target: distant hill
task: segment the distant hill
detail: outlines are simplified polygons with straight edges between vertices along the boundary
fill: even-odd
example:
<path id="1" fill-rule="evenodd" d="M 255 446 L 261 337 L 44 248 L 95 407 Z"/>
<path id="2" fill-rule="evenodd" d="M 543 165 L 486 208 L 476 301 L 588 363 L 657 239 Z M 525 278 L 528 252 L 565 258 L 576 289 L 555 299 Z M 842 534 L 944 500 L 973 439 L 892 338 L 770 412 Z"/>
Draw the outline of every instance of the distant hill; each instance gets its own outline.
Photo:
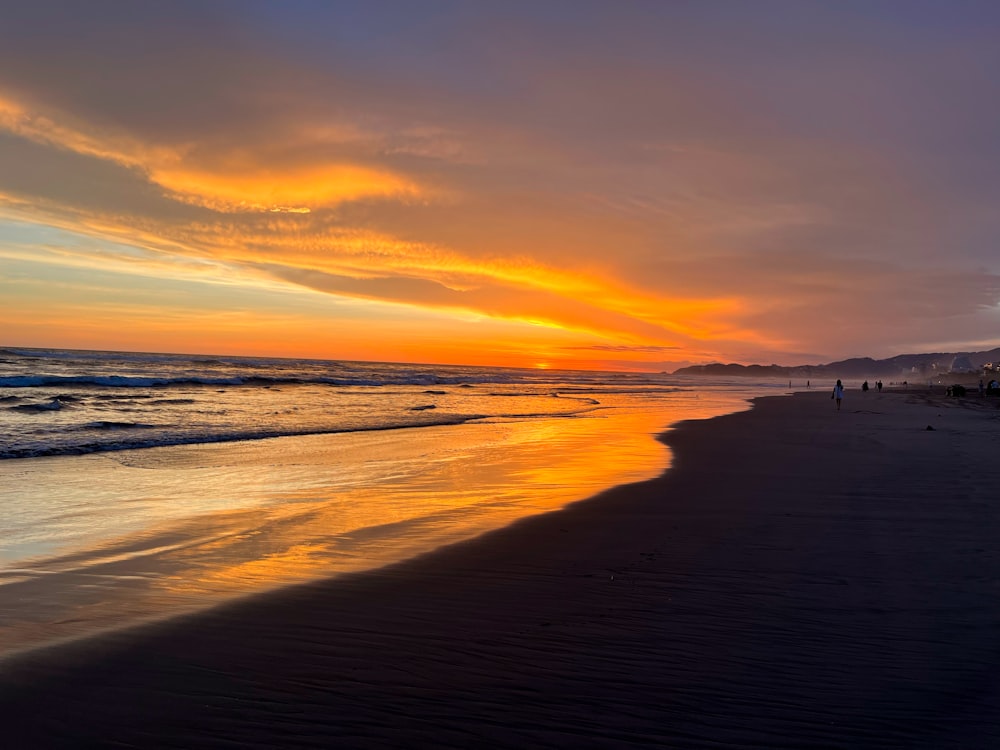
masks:
<path id="1" fill-rule="evenodd" d="M 723 364 L 717 363 L 684 367 L 674 371 L 673 375 L 695 375 L 731 377 L 782 378 L 872 378 L 888 379 L 923 378 L 953 372 L 977 371 L 990 362 L 996 367 L 1000 359 L 1000 347 L 988 351 L 899 355 L 888 359 L 876 360 L 869 357 L 848 359 L 825 364 L 792 366 Z"/>

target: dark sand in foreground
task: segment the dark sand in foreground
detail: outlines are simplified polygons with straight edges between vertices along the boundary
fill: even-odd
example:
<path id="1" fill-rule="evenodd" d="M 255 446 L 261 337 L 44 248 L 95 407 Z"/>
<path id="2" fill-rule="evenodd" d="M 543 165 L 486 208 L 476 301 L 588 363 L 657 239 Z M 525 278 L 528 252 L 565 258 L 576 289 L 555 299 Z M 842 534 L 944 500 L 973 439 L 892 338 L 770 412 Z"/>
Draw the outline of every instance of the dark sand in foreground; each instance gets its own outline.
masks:
<path id="1" fill-rule="evenodd" d="M 653 747 L 999 747 L 1000 733 L 1000 416 L 996 400 L 931 398 L 918 394 L 849 394 L 839 414 L 825 392 L 759 400 L 753 411 L 683 425 L 666 436 L 675 453 L 674 467 L 658 480 L 615 489 L 591 500 L 379 572 L 286 590 L 182 619 L 23 655 L 0 665 L 0 736 L 5 747 L 413 747 L 598 748 Z"/>

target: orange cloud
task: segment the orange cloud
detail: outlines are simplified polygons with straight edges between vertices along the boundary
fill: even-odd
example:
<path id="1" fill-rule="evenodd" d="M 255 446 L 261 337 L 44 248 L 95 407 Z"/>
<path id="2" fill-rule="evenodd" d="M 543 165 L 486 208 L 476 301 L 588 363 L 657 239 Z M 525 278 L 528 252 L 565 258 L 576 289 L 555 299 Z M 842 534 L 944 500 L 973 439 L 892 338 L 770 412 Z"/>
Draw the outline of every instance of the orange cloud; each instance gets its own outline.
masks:
<path id="1" fill-rule="evenodd" d="M 333 164 L 309 168 L 284 169 L 279 171 L 262 169 L 223 173 L 179 167 L 152 167 L 149 172 L 150 180 L 170 191 L 179 200 L 222 212 L 268 211 L 278 213 L 307 213 L 318 208 L 336 205 L 346 201 L 373 198 L 418 196 L 421 192 L 413 182 L 388 171 L 347 164 Z"/>
<path id="2" fill-rule="evenodd" d="M 308 165 L 256 164 L 243 149 L 231 148 L 231 153 L 214 153 L 209 160 L 192 147 L 148 144 L 127 135 L 74 122 L 66 114 L 49 115 L 36 112 L 12 99 L 0 97 L 0 128 L 40 144 L 53 146 L 141 171 L 153 183 L 165 189 L 173 199 L 225 213 L 248 212 L 307 213 L 312 210 L 354 200 L 393 197 L 413 198 L 423 193 L 414 181 L 389 170 L 340 161 Z"/>
<path id="3" fill-rule="evenodd" d="M 0 128 L 36 143 L 47 145 L 108 161 L 130 168 L 142 168 L 146 163 L 175 161 L 179 156 L 176 150 L 168 147 L 152 147 L 126 134 L 102 131 L 74 121 L 72 117 L 63 113 L 54 114 L 39 112 L 0 94 Z"/>

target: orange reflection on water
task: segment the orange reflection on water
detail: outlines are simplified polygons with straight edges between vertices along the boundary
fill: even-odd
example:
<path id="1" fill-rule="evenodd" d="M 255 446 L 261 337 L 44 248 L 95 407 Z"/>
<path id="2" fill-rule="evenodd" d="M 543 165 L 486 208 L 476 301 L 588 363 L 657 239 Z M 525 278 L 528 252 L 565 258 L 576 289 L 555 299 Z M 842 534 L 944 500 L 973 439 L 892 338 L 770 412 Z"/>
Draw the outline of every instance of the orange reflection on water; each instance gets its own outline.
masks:
<path id="1" fill-rule="evenodd" d="M 527 515 L 555 510 L 616 485 L 648 479 L 660 474 L 670 462 L 667 449 L 653 437 L 670 421 L 731 411 L 735 405 L 692 400 L 663 409 L 624 407 L 582 417 L 516 421 L 499 420 L 451 427 L 285 438 L 216 445 L 184 446 L 129 452 L 113 459 L 85 457 L 48 463 L 46 470 L 74 473 L 83 492 L 102 486 L 104 512 L 113 514 L 120 504 L 149 501 L 149 527 L 99 546 L 25 564 L 20 572 L 3 571 L 8 602 L 18 601 L 18 608 L 1 612 L 0 646 L 8 650 L 213 605 L 230 598 L 294 583 L 380 567 L 498 528 Z M 70 487 L 56 477 L 53 487 Z"/>
<path id="2" fill-rule="evenodd" d="M 346 436 L 318 436 L 307 440 L 297 439 L 298 449 L 288 457 L 290 473 L 309 486 L 301 487 L 279 499 L 278 504 L 251 513 L 215 514 L 214 522 L 230 528 L 208 543 L 185 546 L 167 555 L 172 572 L 158 578 L 156 586 L 179 593 L 215 596 L 259 590 L 294 582 L 381 566 L 496 528 L 529 514 L 557 509 L 608 487 L 658 475 L 666 465 L 666 449 L 650 437 L 662 423 L 662 419 L 639 411 L 607 417 L 496 422 L 452 428 L 429 428 L 429 439 L 407 447 L 397 443 L 408 436 L 396 433 L 362 437 L 363 450 L 382 461 L 389 448 L 397 465 L 375 486 L 344 487 L 328 475 Z"/>

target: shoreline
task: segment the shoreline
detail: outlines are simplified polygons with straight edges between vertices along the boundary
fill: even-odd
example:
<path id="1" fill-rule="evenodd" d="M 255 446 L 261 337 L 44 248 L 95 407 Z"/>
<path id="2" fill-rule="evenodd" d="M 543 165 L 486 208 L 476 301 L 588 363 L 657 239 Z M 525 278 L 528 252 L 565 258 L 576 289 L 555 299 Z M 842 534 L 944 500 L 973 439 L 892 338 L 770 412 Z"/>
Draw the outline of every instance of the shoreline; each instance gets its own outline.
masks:
<path id="1" fill-rule="evenodd" d="M 962 409 L 964 400 L 894 392 L 848 396 L 837 414 L 824 391 L 755 399 L 753 409 L 707 420 L 682 422 L 661 437 L 675 454 L 668 472 L 383 569 L 264 594 L 202 613 L 12 657 L 0 668 L 0 712 L 12 738 L 33 747 L 111 744 L 168 747 L 468 747 L 789 746 L 985 747 L 1000 740 L 1000 686 L 995 634 L 1000 623 L 1000 557 L 994 548 L 1000 525 L 996 509 L 998 416 L 993 402 Z"/>
<path id="2" fill-rule="evenodd" d="M 633 408 L 612 418 L 502 422 L 425 428 L 421 438 L 396 433 L 289 437 L 230 446 L 216 444 L 146 449 L 113 456 L 48 457 L 0 464 L 0 484 L 10 483 L 4 500 L 21 514 L 11 517 L 0 544 L 4 565 L 0 571 L 0 654 L 10 654 L 191 613 L 283 587 L 380 568 L 504 526 L 521 517 L 553 510 L 611 487 L 660 475 L 670 455 L 655 439 L 663 416 Z M 74 516 L 87 519 L 86 526 L 73 527 Z"/>
<path id="3" fill-rule="evenodd" d="M 120 452 L 0 461 L 0 476 L 7 512 L 0 524 L 0 654 L 7 654 L 203 610 L 233 600 L 292 585 L 378 568 L 505 526 L 521 517 L 550 511 L 618 485 L 658 477 L 669 464 L 669 450 L 654 437 L 675 421 L 748 409 L 753 392 L 712 389 L 700 393 L 673 389 L 652 398 L 610 394 L 605 408 L 572 417 L 495 418 L 448 426 L 427 426 L 418 430 L 370 431 L 138 449 Z"/>

